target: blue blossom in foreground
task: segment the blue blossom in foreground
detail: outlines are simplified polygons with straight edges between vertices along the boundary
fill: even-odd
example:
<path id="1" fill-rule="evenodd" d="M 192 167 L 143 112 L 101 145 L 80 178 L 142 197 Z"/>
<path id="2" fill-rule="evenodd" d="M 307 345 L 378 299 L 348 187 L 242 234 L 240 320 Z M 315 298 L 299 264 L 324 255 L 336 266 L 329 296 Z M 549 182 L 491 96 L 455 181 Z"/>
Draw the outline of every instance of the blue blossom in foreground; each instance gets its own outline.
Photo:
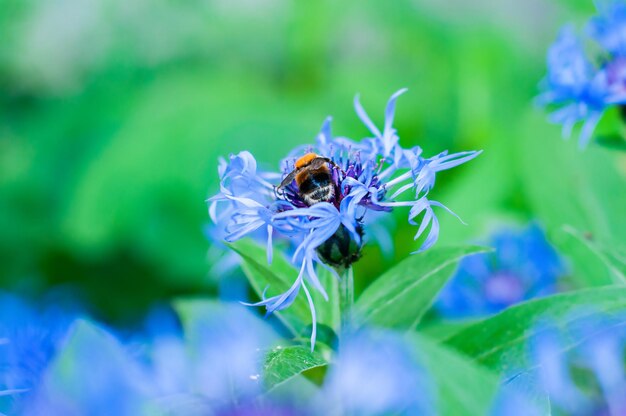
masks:
<path id="1" fill-rule="evenodd" d="M 465 257 L 461 262 L 457 272 L 442 292 L 436 304 L 437 309 L 444 317 L 455 318 L 477 317 L 495 313 L 516 303 L 536 297 L 555 293 L 558 278 L 564 274 L 564 267 L 556 251 L 546 240 L 540 228 L 534 224 L 522 231 L 507 230 L 494 235 L 490 244 L 496 251 Z"/>
<path id="2" fill-rule="evenodd" d="M 209 200 L 209 211 L 214 224 L 224 233 L 226 241 L 231 242 L 249 235 L 263 239 L 267 247 L 268 263 L 272 258 L 273 240 L 280 239 L 288 241 L 293 248 L 292 261 L 299 271 L 291 287 L 284 293 L 265 298 L 254 306 L 265 306 L 268 314 L 291 306 L 302 288 L 309 303 L 314 323 L 311 339 L 313 346 L 315 339 L 315 309 L 310 291 L 311 286 L 327 299 L 327 294 L 316 273 L 316 265 L 332 269 L 345 269 L 358 259 L 365 239 L 364 230 L 371 220 L 381 217 L 368 215 L 374 212 L 383 213 L 398 208 L 408 208 L 408 222 L 417 227 L 415 239 L 425 236 L 419 250 L 425 250 L 434 244 L 439 234 L 439 223 L 434 211 L 435 206 L 447 209 L 439 202 L 429 199 L 429 192 L 434 186 L 437 173 L 457 166 L 477 156 L 479 152 L 471 151 L 452 154 L 444 152 L 429 158 L 423 156 L 421 147 L 406 149 L 400 146 L 397 133 L 393 126 L 396 99 L 407 90 L 401 90 L 392 95 L 387 104 L 383 130 L 379 129 L 371 120 L 357 98 L 355 102 L 356 113 L 373 135 L 358 142 L 344 137 L 334 137 L 331 132 L 330 118 L 325 121 L 314 145 L 296 148 L 282 161 L 280 172 L 264 172 L 259 170 L 254 156 L 245 151 L 220 162 L 218 172 L 220 176 L 220 192 Z"/>
<path id="3" fill-rule="evenodd" d="M 163 414 L 188 416 L 197 415 L 275 415 L 279 416 L 298 415 L 308 415 L 306 411 L 296 408 L 290 398 L 276 399 L 264 396 L 263 364 L 267 352 L 276 345 L 279 339 L 267 322 L 259 318 L 246 308 L 238 304 L 219 303 L 212 301 L 190 301 L 181 306 L 184 331 L 181 335 L 166 330 L 160 335 L 156 332 L 147 349 L 147 359 L 144 363 L 148 384 L 153 385 L 153 397 L 150 403 Z"/>
<path id="4" fill-rule="evenodd" d="M 47 367 L 56 355 L 62 344 L 71 322 L 68 316 L 60 311 L 49 307 L 40 312 L 33 306 L 15 296 L 7 294 L 0 294 L 0 412 L 10 414 L 20 413 L 25 404 L 41 387 L 41 377 Z"/>
<path id="5" fill-rule="evenodd" d="M 267 324 L 240 305 L 223 305 L 213 302 L 192 302 L 185 306 L 185 330 L 184 337 L 174 336 L 157 337 L 153 343 L 150 362 L 151 378 L 157 381 L 157 387 L 160 404 L 175 414 L 186 414 L 190 410 L 207 409 L 218 413 L 234 410 L 238 404 L 250 409 L 258 405 L 254 398 L 262 392 L 262 366 L 263 354 L 276 342 L 277 337 Z"/>
<path id="6" fill-rule="evenodd" d="M 620 416 L 626 414 L 626 376 L 624 362 L 626 355 L 626 317 L 608 317 L 597 314 L 593 314 L 577 331 L 576 338 L 586 340 L 571 350 L 571 339 L 556 328 L 547 325 L 539 332 L 532 345 L 532 356 L 538 366 L 538 378 L 541 386 L 548 395 L 552 409 L 556 414 L 579 415 L 599 415 Z"/>
<path id="7" fill-rule="evenodd" d="M 536 374 L 532 372 L 521 370 L 514 372 L 509 369 L 508 373 L 514 373 L 514 376 L 504 377 L 500 384 L 494 400 L 493 400 L 489 414 L 493 416 L 546 416 L 547 399 L 542 386 L 538 382 Z"/>
<path id="8" fill-rule="evenodd" d="M 262 369 L 264 355 L 276 342 L 277 336 L 268 324 L 239 304 L 230 305 L 213 302 L 188 302 L 184 304 L 184 328 L 180 328 L 177 315 L 160 308 L 152 317 L 141 334 L 133 334 L 130 344 L 113 331 L 91 321 L 49 307 L 39 310 L 18 297 L 0 293 L 0 415 L 138 415 L 173 414 L 186 416 L 210 414 L 269 415 L 307 414 L 296 410 L 288 400 L 278 401 L 260 398 L 263 392 Z"/>
<path id="9" fill-rule="evenodd" d="M 626 103 L 626 31 L 626 4 L 622 1 L 597 1 L 599 15 L 589 19 L 585 39 L 593 40 L 603 51 L 598 59 L 590 58 L 584 50 L 582 41 L 576 34 L 573 28 L 568 26 L 562 29 L 556 41 L 549 49 L 547 58 L 548 73 L 541 86 L 542 92 L 538 99 L 539 104 L 554 107 L 555 111 L 550 116 L 550 121 L 563 125 L 563 136 L 569 137 L 575 124 L 582 122 L 582 127 L 579 139 L 580 146 L 585 147 L 589 141 L 596 126 L 605 110 L 611 105 L 622 105 Z"/>
<path id="10" fill-rule="evenodd" d="M 137 415 L 170 414 L 186 416 L 211 414 L 224 415 L 304 414 L 293 410 L 289 403 L 260 399 L 263 392 L 262 367 L 264 355 L 278 339 L 269 325 L 240 305 L 227 305 L 208 302 L 191 302 L 184 305 L 184 332 L 173 330 L 170 322 L 150 322 L 150 338 L 144 339 L 139 348 L 136 340 L 131 344 L 124 342 L 110 330 L 87 320 L 77 320 L 71 327 L 62 346 L 38 374 L 35 383 L 37 387 L 20 401 L 19 414 L 82 415 Z"/>
<path id="11" fill-rule="evenodd" d="M 67 340 L 63 347 L 42 375 L 41 386 L 36 393 L 25 405 L 24 414 L 75 415 L 148 415 L 153 407 L 151 401 L 154 396 L 153 383 L 119 340 L 107 330 L 85 320 L 77 320 L 73 325 Z"/>
<path id="12" fill-rule="evenodd" d="M 415 355 L 416 347 L 392 331 L 369 330 L 346 336 L 340 347 L 339 353 L 326 379 L 322 390 L 323 400 L 318 401 L 323 404 L 319 414 L 340 414 L 373 415 L 394 414 L 421 415 L 434 414 L 434 403 L 427 375 Z"/>

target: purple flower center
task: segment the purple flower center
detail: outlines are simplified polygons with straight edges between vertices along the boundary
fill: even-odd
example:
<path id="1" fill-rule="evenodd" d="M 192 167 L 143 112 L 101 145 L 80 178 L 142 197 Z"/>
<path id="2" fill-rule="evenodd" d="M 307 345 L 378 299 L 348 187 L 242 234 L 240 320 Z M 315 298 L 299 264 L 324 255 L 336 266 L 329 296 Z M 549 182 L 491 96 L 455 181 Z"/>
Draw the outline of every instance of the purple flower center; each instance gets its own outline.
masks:
<path id="1" fill-rule="evenodd" d="M 523 300 L 524 296 L 524 288 L 520 278 L 511 272 L 503 271 L 498 271 L 488 278 L 484 286 L 485 295 L 489 301 L 497 304 L 510 305 Z"/>
<path id="2" fill-rule="evenodd" d="M 608 87 L 613 95 L 621 95 L 626 93 L 626 58 L 619 57 L 611 60 L 605 67 Z"/>
<path id="3" fill-rule="evenodd" d="M 365 179 L 369 179 L 367 185 L 370 190 L 376 190 L 376 198 L 381 200 L 384 195 L 384 188 L 378 177 L 377 173 L 365 171 L 369 168 L 363 165 L 359 160 L 358 152 L 353 159 L 340 157 L 339 159 L 331 158 L 336 165 L 328 164 L 331 178 L 331 182 L 334 188 L 334 195 L 328 202 L 332 203 L 338 209 L 343 199 L 350 194 L 352 187 L 349 183 L 351 179 L 361 182 Z M 295 180 L 283 189 L 285 190 L 278 194 L 278 198 L 289 202 L 298 208 L 303 208 L 309 206 L 302 196 Z M 380 206 L 373 202 L 371 193 L 362 198 L 358 204 L 374 210 L 380 210 L 389 211 L 389 208 Z M 286 170 L 283 174 L 287 175 L 290 171 Z"/>

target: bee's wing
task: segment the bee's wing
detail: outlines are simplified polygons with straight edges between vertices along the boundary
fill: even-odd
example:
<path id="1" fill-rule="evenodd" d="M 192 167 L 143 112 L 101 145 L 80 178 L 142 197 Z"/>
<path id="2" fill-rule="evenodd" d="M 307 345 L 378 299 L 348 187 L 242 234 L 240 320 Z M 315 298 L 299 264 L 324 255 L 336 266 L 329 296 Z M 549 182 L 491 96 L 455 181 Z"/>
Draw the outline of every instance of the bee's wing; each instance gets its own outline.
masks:
<path id="1" fill-rule="evenodd" d="M 318 168 L 322 166 L 324 163 L 328 163 L 335 167 L 341 171 L 343 172 L 343 169 L 338 165 L 331 159 L 326 157 L 319 157 L 315 159 L 314 159 L 311 164 L 314 168 Z"/>
<path id="2" fill-rule="evenodd" d="M 318 169 L 324 165 L 324 164 L 329 163 L 334 164 L 331 159 L 323 157 L 318 157 L 314 159 L 313 159 L 308 166 L 313 170 Z"/>
<path id="3" fill-rule="evenodd" d="M 297 174 L 298 170 L 294 170 L 285 177 L 277 188 L 278 189 L 284 188 L 285 187 L 291 183 L 295 178 Z"/>

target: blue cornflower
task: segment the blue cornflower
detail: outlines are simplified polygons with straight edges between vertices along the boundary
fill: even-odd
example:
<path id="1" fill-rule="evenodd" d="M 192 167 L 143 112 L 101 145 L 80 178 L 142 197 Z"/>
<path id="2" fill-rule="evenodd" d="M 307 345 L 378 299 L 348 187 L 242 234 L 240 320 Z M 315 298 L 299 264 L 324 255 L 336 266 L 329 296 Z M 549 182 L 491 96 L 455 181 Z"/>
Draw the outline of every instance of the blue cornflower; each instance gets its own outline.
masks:
<path id="1" fill-rule="evenodd" d="M 209 212 L 213 221 L 225 236 L 225 241 L 232 242 L 249 235 L 260 237 L 266 241 L 268 262 L 271 262 L 273 239 L 280 238 L 288 240 L 294 247 L 292 261 L 300 270 L 292 286 L 284 293 L 264 299 L 254 306 L 265 306 L 268 313 L 281 310 L 291 305 L 302 288 L 307 297 L 313 318 L 312 346 L 315 340 L 315 309 L 308 285 L 312 286 L 327 299 L 327 294 L 316 273 L 316 264 L 334 271 L 347 268 L 359 258 L 364 241 L 364 228 L 368 222 L 367 212 L 387 212 L 400 207 L 409 207 L 408 223 L 418 226 L 415 240 L 429 230 L 419 250 L 425 250 L 434 244 L 439 235 L 439 224 L 432 207 L 444 207 L 441 203 L 429 199 L 429 192 L 434 186 L 436 173 L 459 165 L 477 156 L 481 152 L 473 151 L 450 154 L 445 152 L 430 158 L 425 158 L 420 147 L 405 149 L 400 146 L 399 139 L 393 124 L 396 99 L 407 90 L 402 89 L 391 96 L 387 104 L 383 131 L 379 130 L 369 117 L 356 97 L 355 104 L 357 114 L 373 135 L 358 142 L 344 137 L 333 137 L 329 117 L 325 120 L 313 146 L 300 147 L 292 151 L 281 163 L 281 172 L 260 172 L 252 154 L 245 151 L 230 157 L 230 161 L 221 160 L 218 171 L 220 176 L 220 192 L 208 200 L 210 204 Z M 304 180 L 306 170 L 310 176 L 310 181 Z"/>
<path id="2" fill-rule="evenodd" d="M 585 147 L 589 141 L 596 126 L 605 110 L 612 105 L 622 105 L 626 103 L 626 4 L 621 1 L 597 1 L 599 14 L 589 20 L 586 31 L 587 37 L 594 41 L 603 51 L 601 59 L 590 59 L 584 49 L 581 40 L 575 33 L 572 27 L 568 26 L 562 29 L 556 41 L 549 49 L 547 58 L 548 73 L 541 86 L 542 92 L 538 98 L 538 103 L 558 108 L 549 116 L 552 122 L 563 125 L 563 136 L 569 137 L 575 123 L 583 122 L 579 140 L 580 146 Z"/>
<path id="3" fill-rule="evenodd" d="M 61 350 L 42 375 L 41 385 L 36 394 L 25 403 L 24 414 L 80 415 L 105 415 L 114 414 L 119 415 L 148 414 L 151 407 L 150 401 L 154 396 L 153 383 L 142 370 L 138 363 L 125 347 L 111 332 L 88 321 L 79 319 L 75 321 Z"/>
<path id="4" fill-rule="evenodd" d="M 578 339 L 585 339 L 583 343 L 571 348 L 571 334 L 565 333 L 556 326 L 544 323 L 531 343 L 531 358 L 538 367 L 537 376 L 540 386 L 548 396 L 553 411 L 559 414 L 580 415 L 626 415 L 626 376 L 623 361 L 626 350 L 626 329 L 624 316 L 610 316 L 594 313 L 574 330 Z"/>
<path id="5" fill-rule="evenodd" d="M 528 299 L 553 293 L 556 289 L 557 279 L 564 274 L 564 266 L 556 251 L 546 240 L 542 230 L 535 224 L 521 231 L 504 230 L 492 237 L 491 245 L 495 248 L 494 252 L 470 256 L 463 259 L 455 275 L 443 290 L 436 304 L 436 308 L 443 316 L 451 318 L 460 318 L 477 317 L 495 313 L 514 304 Z"/>
<path id="6" fill-rule="evenodd" d="M 277 341 L 277 336 L 267 324 L 240 305 L 222 304 L 207 301 L 191 303 L 186 307 L 185 338 L 178 336 L 165 336 L 156 338 L 153 343 L 152 360 L 153 378 L 158 381 L 160 395 L 166 397 L 185 397 L 198 399 L 206 405 L 217 409 L 248 401 L 260 393 L 262 388 L 262 354 Z"/>
<path id="7" fill-rule="evenodd" d="M 292 410 L 288 401 L 258 400 L 263 391 L 262 367 L 264 354 L 276 343 L 278 337 L 270 326 L 239 304 L 230 305 L 209 301 L 197 301 L 184 303 L 184 326 L 182 331 L 170 316 L 160 313 L 149 320 L 148 333 L 130 343 L 125 342 L 113 331 L 87 320 L 78 320 L 71 325 L 62 345 L 38 373 L 32 391 L 28 391 L 15 409 L 19 409 L 19 414 L 107 415 L 170 414 L 185 415 L 210 414 L 303 414 Z M 24 360 L 38 358 L 23 356 Z"/>
<path id="8" fill-rule="evenodd" d="M 18 297 L 10 294 L 0 293 L 0 411 L 12 414 L 21 412 L 25 402 L 29 400 L 41 388 L 41 378 L 43 373 L 58 352 L 71 323 L 69 315 L 53 308 L 45 308 L 41 311 Z"/>
<path id="9" fill-rule="evenodd" d="M 326 378 L 321 393 L 323 399 L 318 401 L 319 414 L 344 414 L 367 415 L 398 414 L 419 415 L 434 414 L 435 406 L 433 393 L 426 370 L 421 364 L 416 354 L 416 347 L 400 334 L 383 330 L 366 329 L 358 332 L 346 335 Z"/>

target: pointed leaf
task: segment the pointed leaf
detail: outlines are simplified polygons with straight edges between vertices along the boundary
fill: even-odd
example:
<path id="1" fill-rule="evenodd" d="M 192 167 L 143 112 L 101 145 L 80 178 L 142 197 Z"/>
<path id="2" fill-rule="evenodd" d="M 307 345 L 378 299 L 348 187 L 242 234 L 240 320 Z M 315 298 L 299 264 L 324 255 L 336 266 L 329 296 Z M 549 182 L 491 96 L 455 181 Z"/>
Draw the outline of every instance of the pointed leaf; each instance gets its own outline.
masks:
<path id="1" fill-rule="evenodd" d="M 614 314 L 626 312 L 626 286 L 610 286 L 601 288 L 587 289 L 533 300 L 516 305 L 496 315 L 473 324 L 444 341 L 444 343 L 471 357 L 477 362 L 496 371 L 510 372 L 531 368 L 534 364 L 527 359 L 526 342 L 538 332 L 540 323 L 547 320 L 561 327 L 573 325 L 597 314 L 603 313 Z M 584 340 L 573 339 L 571 346 Z"/>
<path id="2" fill-rule="evenodd" d="M 435 391 L 437 414 L 442 415 L 481 415 L 488 414 L 499 383 L 498 377 L 485 368 L 474 363 L 469 359 L 448 347 L 440 345 L 426 337 L 415 334 L 410 334 L 411 339 L 415 343 L 418 353 L 423 355 L 422 361 L 431 377 Z"/>
<path id="3" fill-rule="evenodd" d="M 264 365 L 264 382 L 267 388 L 271 389 L 308 370 L 327 365 L 327 363 L 318 353 L 312 352 L 309 348 L 301 346 L 291 346 L 287 347 L 276 347 L 267 354 Z"/>
<path id="4" fill-rule="evenodd" d="M 79 320 L 75 325 L 65 347 L 51 364 L 43 379 L 43 385 L 36 400 L 31 404 L 34 408 L 29 410 L 28 414 L 62 414 L 74 409 L 69 413 L 84 414 L 100 414 L 101 410 L 105 409 L 112 414 L 143 414 L 151 406 L 150 399 L 151 390 L 150 379 L 144 375 L 139 366 L 111 334 L 87 321 Z"/>
<path id="5" fill-rule="evenodd" d="M 562 254 L 566 256 L 573 266 L 574 272 L 572 278 L 582 288 L 615 284 L 626 284 L 626 265 L 616 249 L 604 247 L 600 242 L 595 240 L 592 234 L 582 232 L 569 225 L 565 225 L 553 233 L 555 242 L 559 247 Z"/>
<path id="6" fill-rule="evenodd" d="M 315 305 L 317 313 L 317 320 L 319 324 L 324 325 L 336 331 L 338 330 L 340 322 L 340 314 L 338 284 L 337 278 L 329 271 L 320 267 L 317 272 L 321 283 L 327 292 L 328 296 L 328 301 L 324 299 L 320 292 L 313 290 L 312 295 Z"/>
<path id="7" fill-rule="evenodd" d="M 260 298 L 267 287 L 267 297 L 282 293 L 288 290 L 298 276 L 298 271 L 279 253 L 274 253 L 272 264 L 267 264 L 266 248 L 247 240 L 241 240 L 229 246 L 242 257 L 242 268 L 251 285 Z M 320 267 L 318 273 L 321 282 L 328 294 L 329 300 L 325 300 L 321 294 L 310 286 L 316 309 L 318 323 L 336 329 L 339 315 L 338 306 L 337 286 L 335 276 Z M 310 310 L 304 294 L 299 294 L 293 304 L 289 307 L 276 313 L 279 318 L 295 336 L 302 335 L 312 323 Z"/>
<path id="8" fill-rule="evenodd" d="M 626 140 L 620 135 L 615 134 L 613 135 L 600 135 L 595 138 L 595 142 L 602 146 L 612 150 L 616 150 L 626 152 Z"/>
<path id="9" fill-rule="evenodd" d="M 400 329 L 411 329 L 415 328 L 424 314 L 431 306 L 439 292 L 453 274 L 459 262 L 464 256 L 489 250 L 482 247 L 471 246 L 463 247 L 434 248 L 418 254 L 410 256 L 375 280 L 360 296 L 355 305 L 355 318 L 358 324 L 371 324 Z"/>
<path id="10" fill-rule="evenodd" d="M 288 290 L 296 279 L 299 272 L 289 264 L 285 258 L 277 253 L 274 254 L 272 264 L 268 265 L 265 248 L 246 240 L 241 240 L 229 246 L 240 255 L 243 261 L 242 268 L 252 287 L 260 298 L 267 288 L 266 297 L 277 295 Z M 310 311 L 305 297 L 299 295 L 290 307 L 275 313 L 279 318 L 296 337 L 311 323 Z"/>
<path id="11" fill-rule="evenodd" d="M 523 179 L 520 183 L 526 201 L 534 216 L 547 230 L 549 236 L 557 235 L 566 227 L 570 227 L 607 247 L 620 247 L 624 251 L 624 238 L 626 234 L 626 223 L 623 219 L 626 202 L 626 171 L 623 166 L 623 153 L 609 150 L 591 142 L 582 152 L 575 140 L 566 141 L 560 140 L 561 132 L 560 127 L 546 123 L 545 118 L 538 111 L 532 111 L 528 116 L 521 119 L 524 125 L 517 131 L 521 136 L 510 143 L 517 147 L 518 161 Z M 572 259 L 573 273 L 577 282 L 585 282 L 595 286 L 606 283 L 607 278 L 606 271 L 589 276 L 593 270 L 585 260 L 577 257 L 584 248 L 572 243 L 571 237 L 553 240 L 559 250 L 569 254 Z M 606 116 L 617 116 L 614 112 Z"/>
<path id="12" fill-rule="evenodd" d="M 439 320 L 422 322 L 418 327 L 417 330 L 419 334 L 427 336 L 430 340 L 440 341 L 449 338 L 462 330 L 475 323 L 477 319 L 471 319 L 467 320 L 463 319 L 464 320 L 444 321 Z"/>

